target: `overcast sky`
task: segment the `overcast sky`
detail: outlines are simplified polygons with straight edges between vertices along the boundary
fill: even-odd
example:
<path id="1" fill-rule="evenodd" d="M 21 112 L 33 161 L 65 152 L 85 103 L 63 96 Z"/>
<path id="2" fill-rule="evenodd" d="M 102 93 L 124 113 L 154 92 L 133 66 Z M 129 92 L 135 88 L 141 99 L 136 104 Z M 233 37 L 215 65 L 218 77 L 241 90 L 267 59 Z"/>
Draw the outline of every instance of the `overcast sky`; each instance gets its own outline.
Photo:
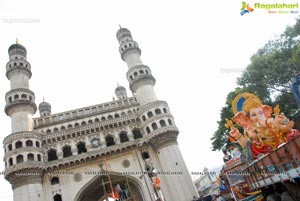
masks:
<path id="1" fill-rule="evenodd" d="M 154 89 L 159 99 L 167 101 L 180 131 L 179 140 L 179 145 L 190 172 L 195 171 L 202 171 L 204 167 L 213 168 L 222 165 L 222 154 L 218 152 L 212 152 L 210 139 L 217 128 L 217 122 L 220 117 L 220 110 L 225 104 L 226 95 L 236 87 L 236 79 L 250 62 L 250 57 L 269 40 L 282 33 L 287 25 L 293 25 L 297 16 L 293 14 L 269 14 L 265 11 L 256 9 L 251 13 L 240 16 L 241 1 L 217 1 L 204 2 L 197 0 L 164 0 L 140 1 L 136 0 L 82 1 L 67 0 L 63 1 L 52 0 L 47 2 L 30 0 L 26 1 L 0 0 L 0 87 L 1 96 L 0 100 L 1 116 L 1 143 L 5 136 L 11 133 L 10 120 L 4 113 L 5 101 L 5 93 L 9 91 L 10 84 L 5 75 L 6 71 L 5 66 L 8 60 L 7 48 L 18 39 L 20 44 L 24 45 L 27 49 L 28 54 L 27 58 L 32 67 L 32 77 L 30 81 L 30 89 L 35 92 L 37 106 L 44 97 L 52 106 L 52 113 L 56 113 L 110 101 L 112 100 L 117 83 L 126 87 L 128 94 L 131 94 L 126 78 L 127 66 L 121 59 L 118 49 L 119 45 L 115 35 L 120 25 L 130 29 L 134 40 L 138 43 L 142 51 L 141 58 L 144 64 L 149 66 L 157 81 Z M 12 192 L 10 184 L 1 176 L 0 201 L 12 201 Z M 0 149 L 0 158 L 3 158 L 4 150 Z M 4 171 L 4 163 L 0 162 L 0 169 Z"/>

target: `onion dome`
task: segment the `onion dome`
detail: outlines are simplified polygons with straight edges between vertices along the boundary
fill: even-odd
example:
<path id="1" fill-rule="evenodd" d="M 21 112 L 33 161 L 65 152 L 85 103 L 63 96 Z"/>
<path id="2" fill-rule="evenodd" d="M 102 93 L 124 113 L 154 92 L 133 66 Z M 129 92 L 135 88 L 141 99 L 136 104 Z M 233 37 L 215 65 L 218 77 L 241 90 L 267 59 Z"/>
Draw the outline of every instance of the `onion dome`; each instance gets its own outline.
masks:
<path id="1" fill-rule="evenodd" d="M 51 115 L 51 105 L 47 102 L 44 101 L 40 103 L 38 108 L 40 113 L 41 118 L 42 116 L 46 116 Z"/>
<path id="2" fill-rule="evenodd" d="M 115 93 L 118 99 L 119 100 L 128 98 L 127 97 L 127 93 L 125 87 L 121 86 L 117 85 L 119 86 L 115 89 Z"/>
<path id="3" fill-rule="evenodd" d="M 8 52 L 10 56 L 13 55 L 17 55 L 15 54 L 21 55 L 25 57 L 26 57 L 27 53 L 27 52 L 26 48 L 22 45 L 18 43 L 18 39 L 16 42 L 17 43 L 12 45 L 8 48 Z"/>

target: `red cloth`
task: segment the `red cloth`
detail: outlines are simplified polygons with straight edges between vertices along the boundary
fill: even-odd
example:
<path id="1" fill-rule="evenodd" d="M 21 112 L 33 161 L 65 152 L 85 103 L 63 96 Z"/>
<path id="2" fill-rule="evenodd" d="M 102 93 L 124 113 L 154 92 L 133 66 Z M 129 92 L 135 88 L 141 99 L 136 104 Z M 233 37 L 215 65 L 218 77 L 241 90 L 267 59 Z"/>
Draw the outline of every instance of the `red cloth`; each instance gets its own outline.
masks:
<path id="1" fill-rule="evenodd" d="M 256 145 L 252 143 L 251 142 L 250 146 L 252 153 L 254 159 L 256 159 L 259 154 L 265 154 L 269 153 L 272 149 L 272 147 L 266 144 L 261 144 L 261 147 L 258 147 L 258 145 Z"/>
<path id="2" fill-rule="evenodd" d="M 119 195 L 117 191 L 115 191 L 114 194 L 114 196 L 110 191 L 109 194 L 111 198 L 115 198 L 118 199 L 119 197 Z"/>
<path id="3" fill-rule="evenodd" d="M 115 191 L 115 198 L 117 198 L 118 200 L 119 196 L 118 191 Z"/>

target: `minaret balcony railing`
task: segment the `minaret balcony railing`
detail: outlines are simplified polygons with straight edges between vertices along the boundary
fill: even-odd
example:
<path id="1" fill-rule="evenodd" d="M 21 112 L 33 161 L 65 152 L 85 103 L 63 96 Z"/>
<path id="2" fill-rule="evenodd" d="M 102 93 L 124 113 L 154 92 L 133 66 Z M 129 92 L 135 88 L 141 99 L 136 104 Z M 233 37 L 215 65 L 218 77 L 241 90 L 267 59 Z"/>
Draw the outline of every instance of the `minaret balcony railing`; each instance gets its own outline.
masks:
<path id="1" fill-rule="evenodd" d="M 158 150 L 159 150 L 164 147 L 176 144 L 178 144 L 177 139 L 179 133 L 177 129 L 166 128 L 159 130 L 158 130 L 150 135 L 146 136 L 149 137 L 149 143 Z"/>
<path id="2" fill-rule="evenodd" d="M 147 118 L 146 121 L 145 121 L 140 124 L 141 128 L 146 128 L 144 127 L 149 126 L 156 121 L 164 119 L 173 119 L 173 116 L 169 113 L 164 113 L 156 115 L 155 115 L 150 118 Z"/>
<path id="3" fill-rule="evenodd" d="M 157 129 L 157 130 L 152 131 L 149 135 L 145 135 L 143 139 L 146 140 L 150 140 L 155 137 L 161 135 L 168 133 L 171 133 L 175 135 L 176 137 L 179 133 L 178 129 L 175 125 L 171 125 L 171 126 L 162 127 Z"/>
<path id="4" fill-rule="evenodd" d="M 131 40 L 127 41 L 126 41 L 120 44 L 119 50 L 121 54 L 126 51 L 132 49 L 136 49 L 136 48 L 140 50 L 137 43 L 135 41 Z"/>
<path id="5" fill-rule="evenodd" d="M 135 77 L 139 76 L 148 75 L 152 75 L 151 70 L 148 66 L 144 65 L 137 65 L 133 67 L 128 70 L 126 74 L 127 78 L 129 81 L 134 80 Z"/>
<path id="6" fill-rule="evenodd" d="M 130 46 L 125 48 L 125 45 L 124 47 L 120 46 L 119 48 L 119 52 L 120 50 L 122 60 L 124 61 L 126 60 L 126 56 L 125 55 L 130 53 L 133 52 L 138 53 L 136 54 L 141 55 L 141 51 L 139 47 L 137 45 L 135 46 Z"/>
<path id="7" fill-rule="evenodd" d="M 150 110 L 153 109 L 157 108 L 164 107 L 168 109 L 169 109 L 168 106 L 167 102 L 166 101 L 158 100 L 156 101 L 150 102 L 140 107 L 139 111 L 139 115 L 143 115 L 143 114 L 147 115 L 145 113 Z"/>
<path id="8" fill-rule="evenodd" d="M 28 100 L 34 102 L 35 100 L 35 95 L 30 89 L 24 88 L 15 88 L 17 89 L 10 90 L 10 91 L 6 93 L 5 98 L 6 96 L 6 103 L 8 104 L 18 100 Z"/>
<path id="9" fill-rule="evenodd" d="M 8 61 L 6 65 L 6 69 L 8 70 L 14 68 L 25 68 L 31 70 L 31 66 L 29 62 L 27 60 L 21 59 L 15 59 Z"/>
<path id="10" fill-rule="evenodd" d="M 6 75 L 9 80 L 14 73 L 15 71 L 15 73 L 19 73 L 21 72 L 25 73 L 28 77 L 30 79 L 32 75 L 30 68 L 30 64 L 29 66 L 16 65 L 18 66 L 12 66 L 11 68 L 7 69 Z"/>
<path id="11" fill-rule="evenodd" d="M 31 113 L 34 114 L 36 112 L 37 108 L 36 104 L 33 102 L 29 100 L 16 100 L 10 103 L 6 104 L 5 108 L 5 112 L 8 116 L 10 112 L 9 111 L 16 107 L 28 106 L 33 109 L 32 110 Z"/>
<path id="12" fill-rule="evenodd" d="M 36 139 L 41 140 L 41 135 L 35 131 L 23 131 L 21 132 L 13 133 L 5 137 L 3 141 L 3 144 L 11 143 L 13 141 L 26 138 L 32 138 Z"/>
<path id="13" fill-rule="evenodd" d="M 136 91 L 140 86 L 149 85 L 154 86 L 156 81 L 154 77 L 151 75 L 139 75 L 141 76 L 136 76 L 133 80 L 129 82 L 130 88 L 132 91 L 136 92 Z"/>
<path id="14" fill-rule="evenodd" d="M 44 169 L 44 162 L 40 161 L 26 161 L 21 163 L 16 164 L 11 167 L 7 168 L 5 171 L 5 177 L 6 177 L 13 173 L 16 176 L 28 175 L 32 174 L 33 175 L 40 174 L 40 172 L 35 170 L 40 169 Z"/>
<path id="15" fill-rule="evenodd" d="M 9 95 L 20 93 L 18 92 L 23 92 L 31 94 L 33 96 L 35 96 L 34 92 L 29 89 L 25 88 L 16 88 L 18 89 L 13 89 L 8 92 L 7 92 L 5 96 L 11 96 Z"/>

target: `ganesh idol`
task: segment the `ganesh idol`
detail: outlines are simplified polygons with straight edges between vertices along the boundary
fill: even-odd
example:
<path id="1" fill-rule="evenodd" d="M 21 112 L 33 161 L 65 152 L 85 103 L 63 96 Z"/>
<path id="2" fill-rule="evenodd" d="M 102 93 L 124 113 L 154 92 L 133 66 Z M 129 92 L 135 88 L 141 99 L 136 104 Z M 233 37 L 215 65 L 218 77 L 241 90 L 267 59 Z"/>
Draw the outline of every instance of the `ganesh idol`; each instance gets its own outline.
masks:
<path id="1" fill-rule="evenodd" d="M 230 125 L 230 135 L 242 146 L 247 148 L 247 153 L 249 160 L 259 158 L 259 157 L 268 153 L 282 144 L 286 143 L 300 134 L 298 130 L 294 129 L 293 130 L 294 122 L 288 119 L 284 114 L 280 114 L 280 110 L 278 104 L 274 109 L 274 116 L 272 107 L 268 105 L 263 105 L 260 99 L 256 95 L 249 93 L 242 93 L 237 96 L 234 100 L 232 106 L 233 111 L 235 115 L 232 119 L 235 123 L 242 127 L 243 127 L 244 133 L 240 133 L 238 129 L 233 127 L 233 124 Z"/>

